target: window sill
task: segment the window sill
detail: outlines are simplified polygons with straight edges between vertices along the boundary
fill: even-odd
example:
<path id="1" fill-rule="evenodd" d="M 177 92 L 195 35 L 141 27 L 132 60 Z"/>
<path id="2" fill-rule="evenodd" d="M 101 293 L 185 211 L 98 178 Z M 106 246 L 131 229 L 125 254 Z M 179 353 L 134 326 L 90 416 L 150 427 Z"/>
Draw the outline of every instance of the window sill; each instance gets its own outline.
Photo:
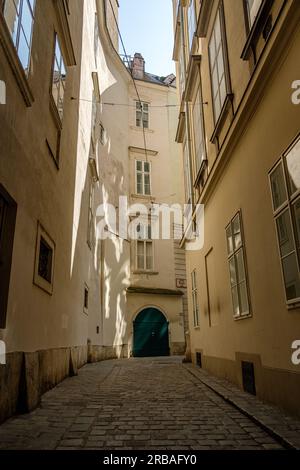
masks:
<path id="1" fill-rule="evenodd" d="M 200 326 L 194 326 L 194 330 L 199 331 L 200 331 Z"/>
<path id="2" fill-rule="evenodd" d="M 253 25 L 252 26 L 248 36 L 244 47 L 241 56 L 242 60 L 248 60 L 250 55 L 251 51 L 256 44 L 263 30 L 270 11 L 273 5 L 274 0 L 264 0 L 261 6 L 258 14 Z"/>
<path id="3" fill-rule="evenodd" d="M 136 131 L 143 132 L 143 128 L 142 127 L 134 126 L 130 126 L 131 129 Z M 148 128 L 144 128 L 144 131 L 147 133 L 154 133 L 154 130 Z"/>
<path id="4" fill-rule="evenodd" d="M 24 71 L 20 61 L 16 50 L 11 38 L 11 36 L 5 21 L 3 14 L 0 11 L 0 41 L 3 49 L 15 78 L 19 88 L 24 100 L 27 107 L 31 107 L 34 101 L 33 95 L 29 85 L 27 77 Z"/>
<path id="5" fill-rule="evenodd" d="M 157 275 L 160 273 L 156 271 L 139 270 L 135 270 L 131 272 L 133 273 L 131 274 L 137 275 L 135 274 L 142 275 L 140 274 L 145 275 L 150 275 L 152 276 Z"/>
<path id="6" fill-rule="evenodd" d="M 251 313 L 250 313 L 246 315 L 242 315 L 238 317 L 233 317 L 234 321 L 239 321 L 252 318 L 253 317 Z"/>
<path id="7" fill-rule="evenodd" d="M 201 163 L 200 168 L 196 177 L 194 184 L 194 188 L 198 188 L 196 187 L 198 186 L 202 175 L 206 168 L 207 168 L 208 164 L 208 160 L 206 158 L 204 159 L 203 159 Z"/>
<path id="8" fill-rule="evenodd" d="M 296 300 L 295 302 L 287 304 L 287 307 L 288 311 L 300 309 L 300 300 Z"/>
<path id="9" fill-rule="evenodd" d="M 155 198 L 153 196 L 149 195 L 145 195 L 134 193 L 132 195 L 131 193 L 131 198 L 140 199 L 151 201 L 155 201 Z"/>
<path id="10" fill-rule="evenodd" d="M 234 95 L 232 93 L 228 93 L 226 97 L 219 117 L 215 126 L 215 128 L 210 140 L 214 144 L 217 138 L 220 133 L 222 126 L 228 114 L 228 109 L 230 104 L 232 103 Z"/>

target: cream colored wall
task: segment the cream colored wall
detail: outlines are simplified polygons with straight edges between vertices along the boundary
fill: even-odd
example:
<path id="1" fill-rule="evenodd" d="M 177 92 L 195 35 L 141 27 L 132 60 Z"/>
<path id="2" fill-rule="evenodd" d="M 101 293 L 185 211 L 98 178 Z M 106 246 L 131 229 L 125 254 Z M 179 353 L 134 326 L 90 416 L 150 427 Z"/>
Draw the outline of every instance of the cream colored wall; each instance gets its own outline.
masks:
<path id="1" fill-rule="evenodd" d="M 87 334 L 87 320 L 82 311 L 83 299 L 83 284 L 87 269 L 84 250 L 72 266 L 72 253 L 74 200 L 72 196 L 76 188 L 76 169 L 78 112 L 79 104 L 78 100 L 71 101 L 71 96 L 79 97 L 79 76 L 82 28 L 78 18 L 82 17 L 83 2 L 75 0 L 72 4 L 70 20 L 70 27 L 79 68 L 68 68 L 68 80 L 65 99 L 65 109 L 60 158 L 60 170 L 58 171 L 46 147 L 47 125 L 49 114 L 49 86 L 51 74 L 54 28 L 58 30 L 57 17 L 51 2 L 37 2 L 36 17 L 33 39 L 33 59 L 28 81 L 34 95 L 35 102 L 31 108 L 27 108 L 5 56 L 1 53 L 1 79 L 5 80 L 7 87 L 7 105 L 1 107 L 1 121 L 0 138 L 1 142 L 0 181 L 15 200 L 18 205 L 6 328 L 0 332 L 0 337 L 6 342 L 8 352 L 19 350 L 30 351 L 85 343 Z M 42 224 L 56 243 L 54 285 L 54 294 L 50 296 L 33 284 L 33 274 L 38 220 Z"/>
<path id="2" fill-rule="evenodd" d="M 159 295 L 158 296 L 135 294 L 128 294 L 128 337 L 129 351 L 131 351 L 133 347 L 133 322 L 137 316 L 144 308 L 153 307 L 161 311 L 164 315 L 169 323 L 169 341 L 170 347 L 174 343 L 180 343 L 184 344 L 185 340 L 184 331 L 184 326 L 182 312 L 182 297 L 163 296 Z"/>
<path id="3" fill-rule="evenodd" d="M 298 317 L 299 309 L 287 310 L 273 216 L 268 176 L 269 171 L 299 132 L 299 118 L 300 108 L 291 103 L 291 85 L 297 74 L 297 56 L 300 45 L 300 32 L 299 28 L 282 54 L 276 68 L 274 63 L 268 65 L 272 77 L 266 84 L 256 108 L 234 148 L 230 148 L 230 160 L 209 193 L 202 197 L 205 202 L 205 245 L 202 251 L 187 254 L 187 272 L 189 284 L 189 310 L 192 350 L 202 350 L 205 356 L 235 360 L 235 352 L 261 354 L 262 366 L 299 372 L 299 368 L 291 363 L 291 343 L 300 336 Z M 252 312 L 252 318 L 234 321 L 233 316 L 225 231 L 226 227 L 240 208 L 242 212 Z M 234 106 L 236 110 L 250 78 L 249 64 L 240 60 L 240 50 L 246 39 L 243 22 L 237 22 L 239 4 L 232 8 L 230 0 L 224 0 L 231 78 L 234 95 Z M 203 94 L 203 101 L 209 103 L 204 108 L 205 124 L 208 146 L 209 169 L 212 169 L 216 153 L 215 146 L 209 142 L 214 127 L 212 110 L 208 58 L 208 43 L 218 2 L 215 3 L 206 39 L 202 40 L 203 52 L 201 67 Z M 191 288 L 191 271 L 197 269 L 200 312 L 200 328 L 193 328 Z M 210 274 L 211 286 L 210 296 L 212 307 L 212 327 L 209 326 L 207 285 L 205 263 L 205 258 L 213 247 L 214 273 Z"/>
<path id="4" fill-rule="evenodd" d="M 147 160 L 143 152 L 132 151 L 128 152 L 128 166 L 129 170 L 130 198 L 131 203 L 141 203 L 149 206 L 151 199 L 158 204 L 164 203 L 169 204 L 182 203 L 183 199 L 182 174 L 182 161 L 180 157 L 180 150 L 175 142 L 175 135 L 177 123 L 177 107 L 166 107 L 170 105 L 177 105 L 177 94 L 175 89 L 145 82 L 138 80 L 137 85 L 140 99 L 150 103 L 149 129 L 145 129 L 146 146 L 148 150 L 158 152 L 156 155 L 147 154 L 147 158 L 151 165 L 152 198 L 141 198 L 136 195 L 135 182 L 135 160 Z M 166 316 L 169 322 L 170 341 L 184 344 L 183 313 L 182 297 L 142 294 L 127 294 L 127 332 L 130 352 L 132 348 L 133 322 L 136 315 L 144 308 L 154 306 L 162 311 Z M 131 243 L 131 266 L 130 285 L 155 288 L 176 289 L 174 254 L 174 245 L 173 240 L 154 240 L 154 274 L 134 274 L 135 268 L 135 243 Z M 136 127 L 135 102 L 138 98 L 132 82 L 129 88 L 129 146 L 144 149 L 144 138 L 142 129 Z"/>

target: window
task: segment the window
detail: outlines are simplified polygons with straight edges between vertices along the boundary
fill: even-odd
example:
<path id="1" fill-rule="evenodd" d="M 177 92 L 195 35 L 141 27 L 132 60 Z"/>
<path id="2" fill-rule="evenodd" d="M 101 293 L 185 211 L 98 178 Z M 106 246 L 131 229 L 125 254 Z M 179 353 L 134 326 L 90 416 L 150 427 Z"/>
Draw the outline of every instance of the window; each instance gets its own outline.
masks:
<path id="1" fill-rule="evenodd" d="M 83 307 L 84 313 L 88 314 L 89 304 L 89 289 L 87 285 L 85 285 L 84 290 L 84 303 Z"/>
<path id="2" fill-rule="evenodd" d="M 149 128 L 149 104 L 144 102 L 137 101 L 136 104 L 136 126 L 138 127 Z"/>
<path id="3" fill-rule="evenodd" d="M 55 244 L 39 223 L 38 228 L 37 240 L 36 255 L 35 266 L 34 281 L 35 285 L 46 291 L 47 293 L 52 294 L 53 290 L 54 261 Z"/>
<path id="4" fill-rule="evenodd" d="M 248 288 L 246 274 L 244 243 L 242 228 L 241 217 L 240 211 L 230 223 L 226 229 L 227 244 L 229 268 L 234 316 L 236 318 L 241 318 L 249 315 L 250 313 Z"/>
<path id="5" fill-rule="evenodd" d="M 17 206 L 14 200 L 10 197 L 1 184 L 0 185 L 0 328 L 5 328 L 6 326 L 7 307 L 9 291 L 11 267 L 13 250 Z"/>
<path id="6" fill-rule="evenodd" d="M 103 146 L 105 143 L 105 129 L 102 123 L 100 123 L 100 142 Z"/>
<path id="7" fill-rule="evenodd" d="M 194 139 L 195 151 L 195 160 L 196 176 L 200 169 L 202 163 L 206 158 L 206 152 L 205 135 L 204 128 L 203 107 L 203 103 L 201 89 L 200 83 L 196 92 L 195 100 L 192 106 L 193 120 Z"/>
<path id="8" fill-rule="evenodd" d="M 149 162 L 143 161 L 136 161 L 136 193 L 140 195 L 150 195 L 151 193 L 151 165 Z"/>
<path id="9" fill-rule="evenodd" d="M 198 298 L 197 279 L 197 277 L 196 270 L 194 270 L 191 275 L 192 279 L 192 293 L 193 313 L 193 317 L 194 327 L 198 327 L 199 325 L 199 315 Z"/>
<path id="10" fill-rule="evenodd" d="M 300 269 L 299 265 L 300 257 L 300 139 L 292 147 L 280 160 L 270 174 L 270 182 L 273 205 L 273 209 L 276 227 L 283 277 L 287 303 L 292 305 L 296 301 L 300 301 Z"/>
<path id="11" fill-rule="evenodd" d="M 226 72 L 225 67 L 226 54 L 225 47 L 225 34 L 223 24 L 223 9 L 220 7 L 217 14 L 211 38 L 209 44 L 209 48 L 210 70 L 213 99 L 214 115 L 215 121 L 216 123 L 220 115 L 227 96 L 227 91 L 228 89 Z"/>
<path id="12" fill-rule="evenodd" d="M 96 12 L 95 16 L 94 25 L 94 56 L 96 67 L 97 65 L 97 61 L 99 50 L 99 31 L 98 20 L 98 16 Z"/>
<path id="13" fill-rule="evenodd" d="M 136 269 L 144 271 L 153 271 L 153 245 L 151 229 L 151 224 L 139 224 L 137 227 L 137 231 L 136 254 Z"/>
<path id="14" fill-rule="evenodd" d="M 246 4 L 248 17 L 249 25 L 249 30 L 253 26 L 261 5 L 262 4 L 262 0 L 246 0 Z"/>
<path id="15" fill-rule="evenodd" d="M 189 41 L 189 45 L 190 49 L 192 48 L 193 40 L 196 29 L 196 17 L 195 0 L 190 0 L 188 11 L 188 27 Z"/>
<path id="16" fill-rule="evenodd" d="M 5 0 L 4 3 L 3 14 L 12 37 L 13 42 L 24 71 L 28 76 L 30 65 L 31 48 L 35 6 L 35 0 Z"/>
<path id="17" fill-rule="evenodd" d="M 181 41 L 180 50 L 179 69 L 180 74 L 179 79 L 179 85 L 180 95 L 181 97 L 183 93 L 185 88 L 185 80 L 186 76 L 185 69 L 184 48 L 182 42 Z"/>
<path id="18" fill-rule="evenodd" d="M 88 214 L 88 235 L 87 242 L 90 249 L 94 248 L 95 240 L 95 221 L 94 206 L 94 202 L 95 184 L 91 176 L 90 181 L 89 201 Z"/>
<path id="19" fill-rule="evenodd" d="M 61 122 L 63 118 L 64 97 L 65 93 L 66 79 L 66 70 L 64 60 L 62 55 L 60 46 L 57 34 L 55 37 L 55 45 L 53 66 L 52 81 L 52 95 L 53 99 L 58 111 Z"/>
<path id="20" fill-rule="evenodd" d="M 190 170 L 190 164 L 188 147 L 187 138 L 186 140 L 185 138 L 183 147 L 184 165 L 185 186 L 185 188 L 186 202 L 189 203 L 191 199 L 192 193 L 191 177 Z"/>

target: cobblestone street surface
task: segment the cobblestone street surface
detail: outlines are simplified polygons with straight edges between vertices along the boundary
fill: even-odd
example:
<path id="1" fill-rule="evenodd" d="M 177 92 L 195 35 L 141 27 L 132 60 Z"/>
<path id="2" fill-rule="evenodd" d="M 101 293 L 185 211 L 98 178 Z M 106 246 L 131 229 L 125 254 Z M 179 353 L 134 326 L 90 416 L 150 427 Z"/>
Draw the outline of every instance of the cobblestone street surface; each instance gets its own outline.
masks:
<path id="1" fill-rule="evenodd" d="M 225 382 L 217 381 L 193 366 L 181 364 L 181 358 L 158 358 L 154 359 L 135 359 L 103 362 L 85 366 L 79 371 L 79 375 L 68 379 L 43 396 L 41 406 L 30 414 L 14 417 L 0 426 L 0 449 L 139 449 L 154 450 L 165 449 L 169 450 L 234 449 L 283 449 L 282 445 L 261 427 L 221 396 L 221 391 L 225 389 Z M 286 417 L 274 408 L 263 405 L 255 398 L 248 399 L 248 395 L 236 390 L 237 399 L 252 406 L 252 412 L 259 408 L 267 420 L 266 412 L 270 411 L 271 422 L 282 422 L 282 429 L 289 430 L 289 437 L 296 442 L 300 435 L 300 422 Z M 234 396 L 234 388 L 227 387 L 227 395 Z M 217 393 L 211 389 L 215 386 L 220 388 Z"/>

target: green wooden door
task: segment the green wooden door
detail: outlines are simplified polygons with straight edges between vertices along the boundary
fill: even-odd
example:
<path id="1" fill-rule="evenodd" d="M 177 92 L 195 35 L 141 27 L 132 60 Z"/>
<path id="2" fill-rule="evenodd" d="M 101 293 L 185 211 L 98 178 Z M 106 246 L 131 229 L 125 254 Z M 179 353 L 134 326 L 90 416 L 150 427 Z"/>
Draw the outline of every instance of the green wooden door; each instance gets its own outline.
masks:
<path id="1" fill-rule="evenodd" d="M 162 313 L 158 310 L 154 308 L 146 308 L 139 314 L 134 322 L 134 342 L 133 353 L 134 357 L 144 357 L 165 356 L 169 355 L 169 345 L 168 322 Z"/>

